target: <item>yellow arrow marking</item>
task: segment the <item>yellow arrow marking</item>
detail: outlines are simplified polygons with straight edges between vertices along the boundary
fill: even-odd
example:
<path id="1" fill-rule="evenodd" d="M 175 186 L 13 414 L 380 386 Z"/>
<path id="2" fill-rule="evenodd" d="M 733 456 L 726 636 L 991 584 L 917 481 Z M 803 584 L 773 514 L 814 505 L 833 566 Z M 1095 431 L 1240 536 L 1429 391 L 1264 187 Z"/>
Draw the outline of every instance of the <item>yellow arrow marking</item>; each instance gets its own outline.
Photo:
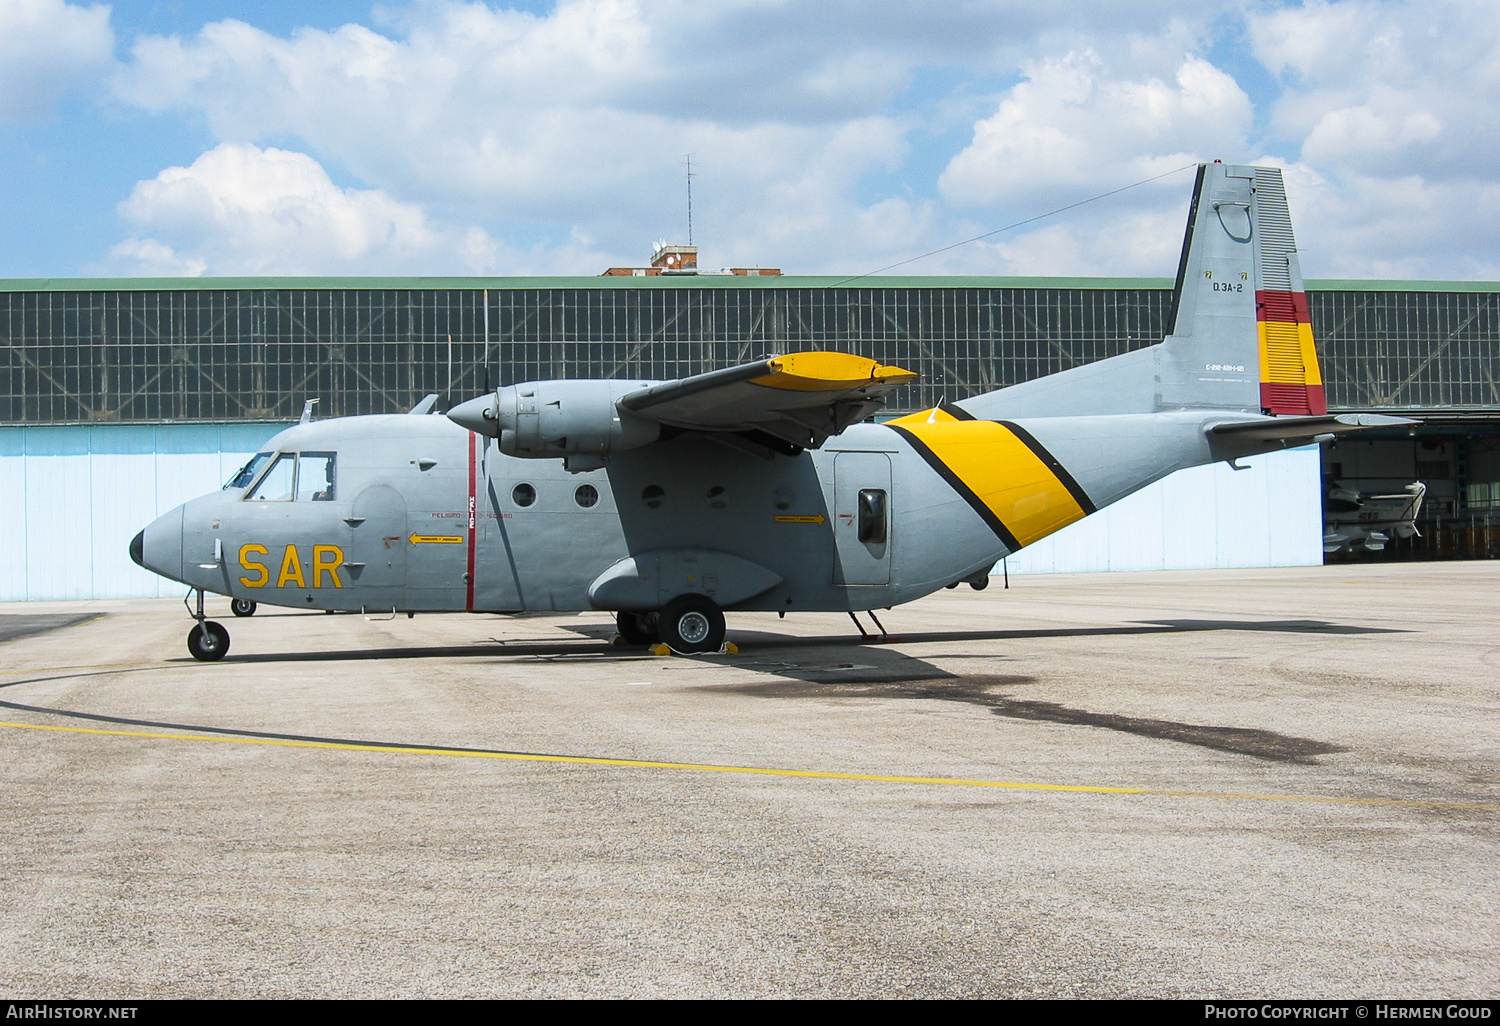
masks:
<path id="1" fill-rule="evenodd" d="M 780 515 L 774 517 L 774 521 L 780 523 L 803 523 L 822 524 L 826 522 L 826 518 L 822 514 L 810 516 Z"/>
<path id="2" fill-rule="evenodd" d="M 461 536 L 424 536 L 413 533 L 408 540 L 413 544 L 461 544 L 465 539 Z"/>

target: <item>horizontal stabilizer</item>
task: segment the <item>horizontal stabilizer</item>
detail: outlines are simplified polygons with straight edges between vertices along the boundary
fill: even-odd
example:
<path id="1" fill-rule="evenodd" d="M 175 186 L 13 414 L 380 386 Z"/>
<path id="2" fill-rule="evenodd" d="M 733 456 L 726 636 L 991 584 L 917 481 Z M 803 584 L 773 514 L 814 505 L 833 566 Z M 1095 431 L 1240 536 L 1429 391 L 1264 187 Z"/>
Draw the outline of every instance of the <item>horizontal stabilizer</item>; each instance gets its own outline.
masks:
<path id="1" fill-rule="evenodd" d="M 1409 418 L 1375 414 L 1343 414 L 1315 416 L 1282 416 L 1215 424 L 1209 430 L 1209 434 L 1250 442 L 1284 442 L 1309 441 L 1320 437 L 1343 435 L 1380 427 L 1398 427 L 1414 425 L 1420 422 Z"/>

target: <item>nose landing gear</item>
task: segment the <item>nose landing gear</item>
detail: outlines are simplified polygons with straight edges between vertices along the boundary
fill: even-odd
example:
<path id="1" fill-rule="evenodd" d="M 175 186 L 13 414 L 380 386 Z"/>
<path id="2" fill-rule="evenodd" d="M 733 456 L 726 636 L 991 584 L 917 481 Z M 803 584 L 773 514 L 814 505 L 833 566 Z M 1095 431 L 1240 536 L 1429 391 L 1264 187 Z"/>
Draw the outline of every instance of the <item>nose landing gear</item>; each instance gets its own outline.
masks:
<path id="1" fill-rule="evenodd" d="M 204 593 L 202 589 L 193 589 L 184 599 L 184 606 L 188 605 L 188 598 L 196 591 L 196 610 L 189 606 L 189 612 L 198 623 L 190 630 L 187 640 L 187 647 L 193 658 L 200 661 L 218 661 L 229 651 L 230 639 L 227 629 L 217 622 L 207 620 L 204 611 Z"/>

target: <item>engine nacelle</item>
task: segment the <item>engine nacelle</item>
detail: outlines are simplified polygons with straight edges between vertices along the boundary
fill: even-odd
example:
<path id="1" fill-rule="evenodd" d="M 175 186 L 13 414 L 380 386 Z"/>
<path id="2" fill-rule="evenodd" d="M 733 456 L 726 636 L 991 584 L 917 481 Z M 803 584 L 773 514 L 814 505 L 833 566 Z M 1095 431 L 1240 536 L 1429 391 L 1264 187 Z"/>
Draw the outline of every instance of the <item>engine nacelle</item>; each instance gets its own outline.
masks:
<path id="1" fill-rule="evenodd" d="M 575 456 L 604 456 L 641 447 L 660 438 L 661 424 L 616 408 L 618 398 L 639 389 L 647 383 L 604 380 L 553 380 L 522 383 L 497 389 L 495 394 L 467 402 L 449 413 L 451 418 L 464 426 L 497 439 L 501 453 L 522 458 L 553 458 Z"/>

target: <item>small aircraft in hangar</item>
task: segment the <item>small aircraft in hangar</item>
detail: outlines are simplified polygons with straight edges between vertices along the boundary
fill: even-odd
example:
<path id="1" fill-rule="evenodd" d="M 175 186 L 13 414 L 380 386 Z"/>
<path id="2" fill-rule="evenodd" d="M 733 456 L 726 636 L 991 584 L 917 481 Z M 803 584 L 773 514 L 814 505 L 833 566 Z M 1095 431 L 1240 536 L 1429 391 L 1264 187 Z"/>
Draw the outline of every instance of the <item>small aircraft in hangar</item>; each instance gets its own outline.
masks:
<path id="1" fill-rule="evenodd" d="M 722 648 L 726 611 L 871 611 L 910 601 L 957 582 L 981 583 L 998 560 L 1176 471 L 1410 420 L 1327 412 L 1280 170 L 1213 163 L 1199 167 L 1176 284 L 1171 334 L 1155 346 L 881 423 L 871 420 L 889 394 L 917 375 L 848 353 L 798 352 L 673 381 L 553 380 L 509 385 L 433 416 L 431 396 L 410 415 L 362 416 L 301 423 L 279 433 L 221 491 L 192 500 L 146 527 L 129 546 L 135 562 L 198 592 L 188 649 L 198 660 L 219 660 L 230 647 L 226 629 L 203 614 L 203 592 L 296 608 L 372 612 L 610 611 L 626 641 L 700 654 Z"/>

